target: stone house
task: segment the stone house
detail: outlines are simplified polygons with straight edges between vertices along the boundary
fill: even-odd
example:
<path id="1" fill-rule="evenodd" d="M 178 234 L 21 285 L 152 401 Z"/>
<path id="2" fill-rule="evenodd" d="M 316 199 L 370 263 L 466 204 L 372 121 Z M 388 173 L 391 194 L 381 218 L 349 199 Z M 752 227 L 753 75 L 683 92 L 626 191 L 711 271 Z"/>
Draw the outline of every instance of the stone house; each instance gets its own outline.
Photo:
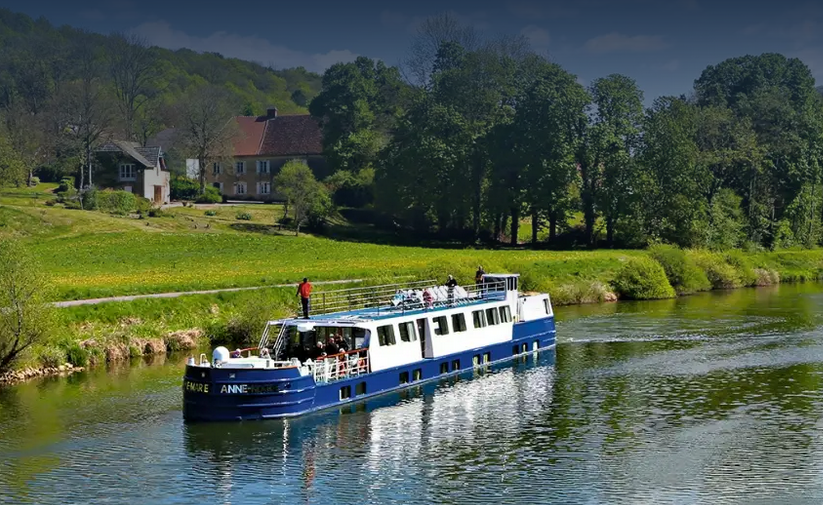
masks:
<path id="1" fill-rule="evenodd" d="M 309 115 L 278 115 L 276 108 L 270 108 L 264 116 L 240 116 L 235 118 L 241 133 L 235 143 L 232 163 L 213 163 L 206 171 L 206 179 L 208 184 L 219 189 L 226 199 L 235 200 L 275 201 L 283 199 L 277 194 L 273 181 L 279 170 L 287 161 L 296 159 L 304 162 L 310 167 L 319 180 L 328 176 L 328 168 L 322 153 L 322 134 L 319 122 Z M 197 170 L 196 160 L 188 160 L 189 169 Z"/>
<path id="2" fill-rule="evenodd" d="M 148 199 L 158 205 L 170 202 L 170 173 L 166 166 L 162 150 L 160 146 L 148 147 L 142 147 L 137 142 L 119 141 L 112 141 L 95 150 L 95 160 L 92 183 L 99 188 L 124 190 Z"/>

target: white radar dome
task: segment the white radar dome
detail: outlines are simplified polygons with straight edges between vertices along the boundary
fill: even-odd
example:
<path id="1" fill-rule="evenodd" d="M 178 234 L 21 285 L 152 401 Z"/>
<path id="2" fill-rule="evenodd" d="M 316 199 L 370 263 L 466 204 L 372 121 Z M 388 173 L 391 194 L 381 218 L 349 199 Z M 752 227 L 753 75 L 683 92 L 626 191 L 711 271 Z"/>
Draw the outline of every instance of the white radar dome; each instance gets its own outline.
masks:
<path id="1" fill-rule="evenodd" d="M 229 350 L 222 346 L 221 346 L 214 349 L 213 354 L 213 360 L 215 361 L 224 362 L 229 360 L 230 354 Z"/>

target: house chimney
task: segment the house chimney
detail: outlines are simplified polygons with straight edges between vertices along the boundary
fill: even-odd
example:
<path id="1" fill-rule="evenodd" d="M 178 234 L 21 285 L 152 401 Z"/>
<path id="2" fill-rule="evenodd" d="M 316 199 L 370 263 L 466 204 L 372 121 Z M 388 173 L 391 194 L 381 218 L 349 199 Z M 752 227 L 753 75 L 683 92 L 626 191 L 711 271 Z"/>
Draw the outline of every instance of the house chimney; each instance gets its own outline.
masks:
<path id="1" fill-rule="evenodd" d="M 277 115 L 278 109 L 273 106 L 267 109 L 267 118 L 269 119 L 273 119 L 277 117 Z"/>

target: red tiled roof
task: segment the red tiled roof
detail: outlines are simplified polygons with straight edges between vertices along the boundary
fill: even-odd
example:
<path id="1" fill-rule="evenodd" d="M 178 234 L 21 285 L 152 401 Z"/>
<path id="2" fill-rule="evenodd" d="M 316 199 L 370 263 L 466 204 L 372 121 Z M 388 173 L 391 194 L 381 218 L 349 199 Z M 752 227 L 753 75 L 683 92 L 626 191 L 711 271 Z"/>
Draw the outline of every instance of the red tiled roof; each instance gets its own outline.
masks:
<path id="1" fill-rule="evenodd" d="M 319 122 L 309 115 L 294 115 L 290 116 L 279 116 L 268 121 L 260 149 L 260 155 L 278 156 L 301 155 L 317 155 L 322 153 L 322 134 Z"/>
<path id="2" fill-rule="evenodd" d="M 234 154 L 238 156 L 252 156 L 257 155 L 260 147 L 262 136 L 265 130 L 266 120 L 265 116 L 256 117 L 250 116 L 238 116 L 236 119 L 240 130 L 240 134 L 234 144 Z"/>
<path id="3" fill-rule="evenodd" d="M 236 118 L 241 131 L 241 136 L 235 143 L 235 156 L 270 156 L 315 155 L 322 154 L 322 133 L 319 122 L 309 115 L 279 115 L 275 117 L 265 116 L 254 117 L 246 116 L 240 116 Z"/>

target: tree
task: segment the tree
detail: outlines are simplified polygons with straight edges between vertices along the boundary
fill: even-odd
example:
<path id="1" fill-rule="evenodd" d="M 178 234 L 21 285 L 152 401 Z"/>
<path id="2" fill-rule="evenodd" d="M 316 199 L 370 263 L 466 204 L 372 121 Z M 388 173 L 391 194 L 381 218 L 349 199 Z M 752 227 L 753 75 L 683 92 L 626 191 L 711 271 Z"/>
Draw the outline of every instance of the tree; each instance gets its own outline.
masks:
<path id="1" fill-rule="evenodd" d="M 114 34 L 109 38 L 108 59 L 110 75 L 123 117 L 126 137 L 130 140 L 135 140 L 135 122 L 141 108 L 147 103 L 156 75 L 155 69 L 156 57 L 152 49 L 144 38 L 136 35 Z"/>
<path id="2" fill-rule="evenodd" d="M 7 370 L 23 351 L 41 340 L 47 335 L 53 315 L 51 307 L 47 302 L 49 293 L 49 289 L 44 277 L 28 252 L 18 243 L 10 239 L 0 239 L 0 372 Z"/>
<path id="3" fill-rule="evenodd" d="M 769 247 L 777 245 L 778 235 L 791 242 L 795 239 L 786 235 L 800 234 L 802 243 L 815 242 L 813 222 L 819 220 L 821 204 L 820 140 L 823 135 L 823 126 L 820 120 L 821 102 L 810 70 L 801 60 L 771 53 L 728 59 L 717 65 L 707 67 L 695 82 L 696 102 L 703 108 L 727 109 L 744 130 L 750 128 L 754 138 L 747 138 L 745 175 L 737 180 L 736 190 L 742 197 L 747 216 L 749 239 Z M 733 136 L 750 136 L 742 131 Z"/>
<path id="4" fill-rule="evenodd" d="M 63 89 L 57 101 L 63 105 L 57 111 L 59 126 L 69 150 L 77 154 L 80 161 L 80 169 L 79 188 L 82 193 L 88 187 L 85 178 L 87 168 L 89 178 L 88 185 L 92 184 L 92 166 L 94 153 L 97 147 L 106 140 L 113 122 L 113 109 L 110 97 L 102 82 L 102 71 L 96 48 L 87 40 L 82 40 L 73 50 L 80 78 Z M 81 195 L 81 207 L 83 202 Z"/>
<path id="5" fill-rule="evenodd" d="M 589 88 L 594 109 L 591 123 L 586 130 L 586 141 L 582 143 L 578 155 L 583 180 L 582 197 L 588 244 L 594 246 L 594 224 L 598 211 L 602 213 L 606 222 L 608 245 L 613 246 L 615 229 L 619 219 L 628 213 L 632 198 L 636 196 L 633 190 L 633 154 L 640 136 L 640 124 L 643 112 L 642 101 L 644 96 L 633 79 L 617 74 L 604 78 L 596 79 Z"/>
<path id="6" fill-rule="evenodd" d="M 11 142 L 0 128 L 0 187 L 12 185 L 17 186 L 23 185 L 26 181 L 27 170 L 17 151 L 13 147 Z"/>
<path id="7" fill-rule="evenodd" d="M 445 43 L 454 43 L 468 51 L 476 50 L 481 44 L 481 38 L 474 28 L 463 24 L 452 13 L 443 13 L 425 19 L 418 27 L 412 42 L 409 55 L 404 62 L 407 80 L 421 87 L 428 85 L 431 81 L 431 75 L 434 71 L 438 54 Z"/>
<path id="8" fill-rule="evenodd" d="M 355 62 L 334 64 L 323 75 L 323 90 L 311 103 L 309 109 L 311 114 L 320 120 L 323 126 L 323 144 L 326 157 L 334 171 L 345 170 L 356 172 L 366 167 L 373 166 L 381 149 L 386 145 L 390 131 L 393 127 L 402 99 L 403 84 L 396 68 L 386 67 L 384 63 L 360 56 Z"/>
<path id="9" fill-rule="evenodd" d="M 298 235 L 302 225 L 312 221 L 319 222 L 326 218 L 331 211 L 331 200 L 324 185 L 316 180 L 308 165 L 298 160 L 293 160 L 285 163 L 276 177 L 275 175 L 274 183 L 277 190 L 287 198 L 289 206 L 293 209 L 295 217 L 296 235 Z"/>
<path id="10" fill-rule="evenodd" d="M 585 114 L 589 99 L 585 89 L 577 83 L 575 77 L 556 64 L 544 62 L 536 70 L 535 80 L 525 92 L 514 119 L 517 134 L 523 144 L 521 161 L 525 169 L 523 174 L 525 191 L 524 196 L 532 215 L 532 239 L 535 243 L 541 214 L 547 215 L 550 227 L 550 241 L 555 238 L 558 223 L 566 214 L 572 202 L 569 197 L 569 186 L 578 178 L 575 156 L 579 139 L 575 133 L 575 127 L 586 118 Z"/>
<path id="11" fill-rule="evenodd" d="M 206 171 L 214 163 L 230 163 L 234 147 L 234 142 L 239 134 L 237 124 L 233 119 L 235 108 L 232 103 L 231 95 L 221 88 L 209 85 L 202 85 L 189 91 L 179 107 L 180 137 L 180 151 L 188 158 L 198 160 L 198 178 L 200 186 L 200 194 L 205 194 L 206 178 Z"/>

